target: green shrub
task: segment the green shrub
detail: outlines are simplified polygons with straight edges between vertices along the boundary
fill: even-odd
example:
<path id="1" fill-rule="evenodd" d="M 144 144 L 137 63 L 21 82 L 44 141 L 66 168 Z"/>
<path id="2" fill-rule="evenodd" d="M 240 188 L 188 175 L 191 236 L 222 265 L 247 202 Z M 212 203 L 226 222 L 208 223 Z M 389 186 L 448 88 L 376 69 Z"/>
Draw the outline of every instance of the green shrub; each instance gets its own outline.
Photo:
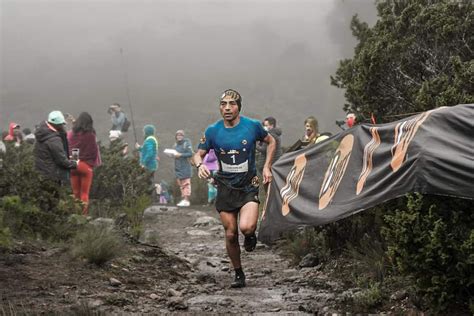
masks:
<path id="1" fill-rule="evenodd" d="M 407 206 L 385 216 L 386 224 L 382 231 L 387 243 L 389 256 L 399 271 L 403 274 L 414 276 L 416 289 L 423 299 L 427 308 L 431 308 L 435 312 L 443 312 L 453 305 L 467 308 L 471 298 L 471 305 L 474 292 L 473 269 L 474 265 L 474 214 L 472 210 L 472 201 L 459 199 L 434 196 L 424 196 L 417 194 L 408 196 Z"/>
<path id="2" fill-rule="evenodd" d="M 1 222 L 4 228 L 8 228 L 12 235 L 16 237 L 24 237 L 49 239 L 55 241 L 66 240 L 70 238 L 74 233 L 76 225 L 68 220 L 69 216 L 79 210 L 80 206 L 74 202 L 73 198 L 58 201 L 58 205 L 54 209 L 47 211 L 40 210 L 38 206 L 30 202 L 23 202 L 19 196 L 6 196 L 0 199 L 0 208 Z"/>
<path id="3" fill-rule="evenodd" d="M 366 234 L 359 242 L 357 246 L 353 243 L 347 244 L 347 248 L 345 252 L 345 255 L 353 264 L 351 268 L 352 274 L 355 280 L 358 280 L 359 286 L 361 277 L 364 281 L 364 283 L 376 282 L 381 283 L 384 281 L 387 274 L 391 269 L 391 264 L 386 252 L 386 250 L 383 244 L 380 240 L 373 238 Z"/>
<path id="4" fill-rule="evenodd" d="M 305 228 L 292 232 L 286 234 L 283 246 L 284 255 L 289 256 L 293 263 L 294 264 L 298 264 L 304 256 L 311 253 L 317 257 L 321 261 L 325 261 L 329 256 L 330 252 L 324 232 L 320 228 L 310 227 L 305 227 Z"/>
<path id="5" fill-rule="evenodd" d="M 142 232 L 142 225 L 143 213 L 146 208 L 150 205 L 151 199 L 149 195 L 142 195 L 137 198 L 131 199 L 125 204 L 129 204 L 125 208 L 125 212 L 127 215 L 129 226 L 129 232 L 132 238 L 137 239 L 139 238 Z"/>
<path id="6" fill-rule="evenodd" d="M 365 312 L 368 310 L 378 306 L 384 301 L 384 295 L 382 289 L 381 291 L 380 283 L 371 283 L 368 287 L 360 292 L 355 294 L 353 298 L 353 302 L 354 306 L 353 307 L 355 312 Z"/>
<path id="7" fill-rule="evenodd" d="M 102 165 L 98 167 L 94 170 L 94 177 L 90 194 L 91 200 L 105 201 L 109 201 L 108 208 L 119 210 L 116 212 L 121 212 L 120 206 L 124 205 L 126 201 L 134 197 L 138 197 L 145 194 L 151 195 L 151 183 L 150 174 L 140 167 L 137 157 L 130 157 L 124 158 L 121 154 L 122 141 L 113 141 L 107 149 L 107 147 L 101 146 Z"/>
<path id="8" fill-rule="evenodd" d="M 89 262 L 100 266 L 112 259 L 120 255 L 123 251 L 124 244 L 117 233 L 113 230 L 103 225 L 88 225 L 73 238 L 72 253 L 74 257 L 80 257 L 84 258 Z"/>

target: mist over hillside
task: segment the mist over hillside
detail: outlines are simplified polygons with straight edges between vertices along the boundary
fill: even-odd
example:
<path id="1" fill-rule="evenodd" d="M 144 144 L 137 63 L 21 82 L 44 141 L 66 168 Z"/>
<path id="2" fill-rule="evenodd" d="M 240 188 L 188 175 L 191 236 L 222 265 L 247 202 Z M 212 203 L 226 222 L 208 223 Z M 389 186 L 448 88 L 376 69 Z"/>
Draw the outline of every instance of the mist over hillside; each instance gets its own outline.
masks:
<path id="1" fill-rule="evenodd" d="M 343 92 L 331 86 L 329 76 L 335 72 L 340 59 L 350 57 L 355 43 L 349 28 L 351 16 L 358 13 L 369 24 L 375 21 L 375 7 L 372 0 L 327 0 L 309 1 L 271 0 L 249 1 L 186 0 L 168 1 L 70 0 L 64 1 L 42 0 L 1 0 L 1 72 L 0 129 L 5 130 L 10 120 L 30 128 L 45 118 L 49 111 L 57 109 L 77 115 L 82 111 L 91 112 L 99 138 L 106 142 L 110 121 L 105 109 L 113 102 L 121 103 L 130 118 L 130 111 L 127 98 L 127 77 L 138 140 L 142 139 L 141 127 L 148 122 L 156 125 L 162 149 L 172 145 L 176 129 L 184 129 L 195 145 L 206 125 L 218 118 L 218 97 L 225 88 L 234 88 L 243 95 L 243 114 L 260 119 L 270 115 L 276 117 L 283 132 L 283 145 L 289 145 L 301 136 L 303 121 L 309 114 L 317 117 L 322 131 L 338 132 L 335 120 L 343 118 Z M 126 139 L 133 143 L 133 132 Z"/>

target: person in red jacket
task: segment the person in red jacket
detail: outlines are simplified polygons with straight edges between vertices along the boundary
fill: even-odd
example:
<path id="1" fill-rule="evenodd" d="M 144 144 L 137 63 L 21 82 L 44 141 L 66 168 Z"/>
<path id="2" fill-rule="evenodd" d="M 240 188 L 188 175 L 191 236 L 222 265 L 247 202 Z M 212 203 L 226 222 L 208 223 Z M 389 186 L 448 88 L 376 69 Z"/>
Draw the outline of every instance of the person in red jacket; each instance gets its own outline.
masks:
<path id="1" fill-rule="evenodd" d="M 75 197 L 83 202 L 83 215 L 88 215 L 89 193 L 91 187 L 93 176 L 93 167 L 100 165 L 100 155 L 97 142 L 96 141 L 96 133 L 93 127 L 93 121 L 91 115 L 86 112 L 82 112 L 76 120 L 74 121 L 72 130 L 68 132 L 69 154 L 74 159 L 78 159 L 73 156 L 78 156 L 79 162 L 77 168 L 71 172 L 71 184 L 73 191 Z"/>

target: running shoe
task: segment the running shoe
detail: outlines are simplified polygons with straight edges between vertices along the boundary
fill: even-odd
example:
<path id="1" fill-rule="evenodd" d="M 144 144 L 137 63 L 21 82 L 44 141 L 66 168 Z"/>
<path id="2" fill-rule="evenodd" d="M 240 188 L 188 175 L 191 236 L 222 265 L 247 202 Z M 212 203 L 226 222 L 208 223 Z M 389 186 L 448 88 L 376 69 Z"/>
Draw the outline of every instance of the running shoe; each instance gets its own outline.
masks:
<path id="1" fill-rule="evenodd" d="M 245 279 L 245 275 L 243 274 L 240 275 L 236 274 L 235 277 L 234 281 L 232 282 L 230 287 L 233 288 L 242 288 L 246 286 Z"/>
<path id="2" fill-rule="evenodd" d="M 245 250 L 248 252 L 250 252 L 254 250 L 256 246 L 257 242 L 257 238 L 254 232 L 253 234 L 249 236 L 245 236 L 244 245 Z"/>

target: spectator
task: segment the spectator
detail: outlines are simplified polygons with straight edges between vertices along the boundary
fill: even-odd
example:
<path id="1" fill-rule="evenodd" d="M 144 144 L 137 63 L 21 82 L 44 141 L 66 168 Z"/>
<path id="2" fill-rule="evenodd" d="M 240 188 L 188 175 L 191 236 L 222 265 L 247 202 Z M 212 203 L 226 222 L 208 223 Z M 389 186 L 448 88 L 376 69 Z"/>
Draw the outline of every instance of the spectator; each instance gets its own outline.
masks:
<path id="1" fill-rule="evenodd" d="M 23 135 L 20 129 L 20 125 L 16 123 L 12 122 L 9 125 L 9 130 L 8 135 L 4 136 L 4 141 L 9 142 L 14 142 L 15 147 L 19 147 L 23 141 Z"/>
<path id="2" fill-rule="evenodd" d="M 73 124 L 72 130 L 68 132 L 69 154 L 72 157 L 74 152 L 78 150 L 78 157 L 73 157 L 79 160 L 76 170 L 71 171 L 71 184 L 75 198 L 81 200 L 83 204 L 83 215 L 88 215 L 89 199 L 89 194 L 93 178 L 93 168 L 101 164 L 99 149 L 96 139 L 96 133 L 93 124 L 93 120 L 90 114 L 86 112 L 82 112 Z"/>
<path id="3" fill-rule="evenodd" d="M 22 132 L 23 132 L 24 136 L 24 139 L 26 143 L 30 144 L 34 144 L 36 139 L 34 135 L 29 128 L 24 128 Z"/>
<path id="4" fill-rule="evenodd" d="M 41 122 L 35 132 L 36 141 L 34 147 L 34 152 L 35 167 L 40 174 L 41 188 L 44 190 L 43 199 L 40 203 L 41 210 L 50 210 L 56 207 L 59 200 L 60 192 L 60 186 L 69 182 L 69 170 L 77 168 L 77 162 L 73 160 L 68 159 L 68 146 L 64 131 L 65 125 L 64 115 L 59 111 L 52 111 L 48 116 L 47 121 Z"/>
<path id="5" fill-rule="evenodd" d="M 111 116 L 112 126 L 111 130 L 122 131 L 126 120 L 126 117 L 124 113 L 121 109 L 121 108 L 120 104 L 116 103 L 113 104 L 109 106 L 108 112 Z"/>
<path id="6" fill-rule="evenodd" d="M 177 183 L 180 188 L 181 196 L 182 200 L 176 206 L 182 207 L 186 207 L 190 206 L 191 186 L 191 182 L 192 170 L 191 165 L 189 159 L 192 157 L 193 153 L 191 142 L 188 138 L 184 138 L 184 131 L 179 129 L 176 133 L 176 142 L 173 148 L 178 152 L 174 155 L 175 161 L 175 172 Z"/>
<path id="7" fill-rule="evenodd" d="M 287 152 L 295 151 L 315 144 L 325 140 L 330 137 L 327 135 L 321 135 L 319 132 L 317 119 L 313 116 L 309 116 L 304 122 L 305 132 L 303 138 L 299 140 L 294 144 L 288 148 Z"/>
<path id="8" fill-rule="evenodd" d="M 276 143 L 275 153 L 273 157 L 272 164 L 273 165 L 275 161 L 279 159 L 282 154 L 281 142 L 281 138 L 282 132 L 280 128 L 276 126 L 276 119 L 273 117 L 268 117 L 264 119 L 262 124 L 264 129 L 275 139 Z M 256 163 L 258 175 L 261 177 L 264 164 L 266 160 L 267 143 L 259 140 L 256 144 L 256 149 L 259 154 Z"/>
<path id="9" fill-rule="evenodd" d="M 207 196 L 208 205 L 212 205 L 215 201 L 217 195 L 217 191 L 216 184 L 214 181 L 213 177 L 219 168 L 218 165 L 218 160 L 216 155 L 215 154 L 214 149 L 210 149 L 208 153 L 205 156 L 203 160 L 203 164 L 207 167 L 211 174 L 211 177 L 207 179 L 208 193 L 208 198 Z"/>
<path id="10" fill-rule="evenodd" d="M 156 130 L 153 125 L 149 124 L 144 126 L 143 131 L 144 136 L 145 140 L 144 139 L 143 147 L 136 143 L 136 147 L 140 154 L 140 166 L 150 173 L 151 183 L 153 188 L 155 188 L 157 174 L 158 164 L 158 150 L 159 144 L 157 139 L 155 136 Z M 152 198 L 153 200 L 157 199 L 156 190 L 153 190 Z"/>

